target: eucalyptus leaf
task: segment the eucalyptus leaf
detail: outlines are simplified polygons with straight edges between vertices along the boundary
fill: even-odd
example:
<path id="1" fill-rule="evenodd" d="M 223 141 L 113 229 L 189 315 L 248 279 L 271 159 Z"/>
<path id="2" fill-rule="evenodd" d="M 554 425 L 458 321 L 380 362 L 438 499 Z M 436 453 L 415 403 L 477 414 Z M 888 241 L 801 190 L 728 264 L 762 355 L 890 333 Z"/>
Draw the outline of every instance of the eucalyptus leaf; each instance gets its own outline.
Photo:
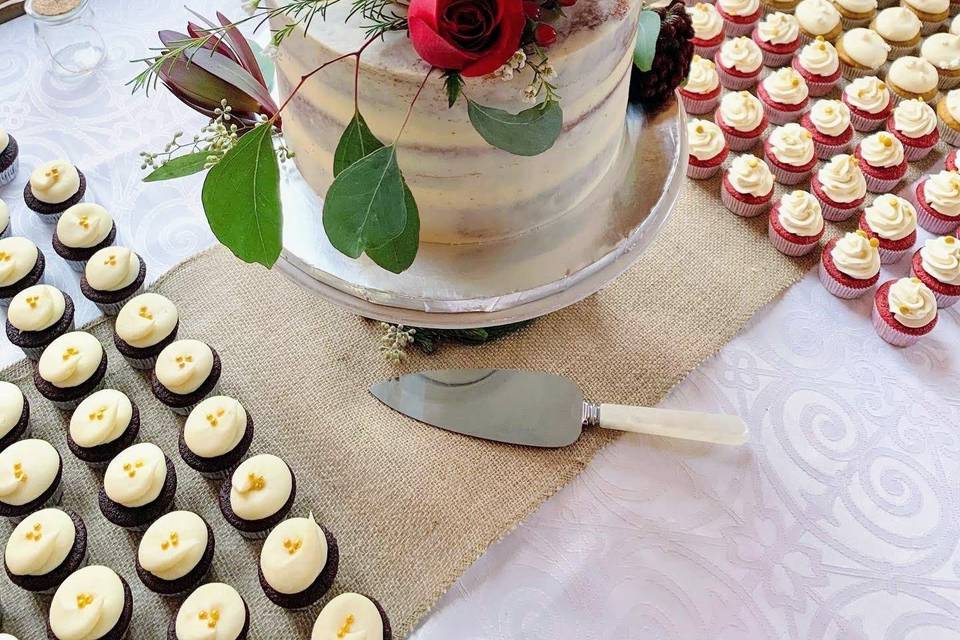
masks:
<path id="1" fill-rule="evenodd" d="M 407 219 L 403 232 L 398 236 L 381 247 L 367 249 L 366 253 L 376 264 L 389 271 L 399 274 L 411 266 L 415 259 L 419 248 L 419 239 L 420 223 L 418 209 L 414 196 L 408 187 L 404 184 L 405 203 Z"/>
<path id="2" fill-rule="evenodd" d="M 157 168 L 143 179 L 144 182 L 153 182 L 174 179 L 197 173 L 205 169 L 208 153 L 200 151 L 175 157 L 169 160 Z"/>
<path id="3" fill-rule="evenodd" d="M 563 116 L 561 107 L 557 101 L 549 99 L 517 114 L 512 114 L 503 110 L 481 105 L 468 99 L 468 113 L 471 123 L 484 140 L 496 147 L 517 155 L 526 156 L 535 156 L 552 147 L 561 132 Z"/>
<path id="4" fill-rule="evenodd" d="M 641 72 L 651 71 L 656 52 L 656 46 L 661 27 L 661 16 L 654 10 L 644 10 L 640 12 L 638 28 L 633 57 L 634 63 Z"/>
<path id="5" fill-rule="evenodd" d="M 445 87 L 448 100 L 448 108 L 451 108 L 455 105 L 461 94 L 463 86 L 463 80 L 461 75 L 454 71 L 450 71 L 444 78 Z"/>
<path id="6" fill-rule="evenodd" d="M 341 136 L 334 154 L 333 171 L 335 177 L 351 165 L 368 155 L 375 150 L 384 146 L 382 142 L 373 134 L 362 115 L 357 111 Z"/>
<path id="7" fill-rule="evenodd" d="M 395 148 L 391 145 L 379 148 L 343 170 L 334 180 L 325 196 L 323 211 L 323 225 L 328 238 L 335 248 L 349 257 L 358 258 L 366 249 L 381 247 L 402 234 L 407 221 L 405 187 L 397 160 Z"/>
<path id="8" fill-rule="evenodd" d="M 279 167 L 272 140 L 272 124 L 262 123 L 243 136 L 207 174 L 202 191 L 202 202 L 209 225 L 217 239 L 243 261 L 259 263 L 269 268 L 273 266 L 280 254 L 282 246 L 282 209 L 279 190 Z"/>

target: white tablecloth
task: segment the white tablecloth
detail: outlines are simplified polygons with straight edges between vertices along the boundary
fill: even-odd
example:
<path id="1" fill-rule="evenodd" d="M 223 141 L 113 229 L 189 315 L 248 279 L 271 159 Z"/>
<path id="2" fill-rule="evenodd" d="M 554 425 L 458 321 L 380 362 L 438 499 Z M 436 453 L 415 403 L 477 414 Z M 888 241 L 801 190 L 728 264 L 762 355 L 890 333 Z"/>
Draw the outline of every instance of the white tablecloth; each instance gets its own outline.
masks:
<path id="1" fill-rule="evenodd" d="M 663 405 L 739 413 L 753 429 L 749 445 L 736 449 L 627 436 L 597 456 L 585 473 L 487 553 L 464 575 L 415 635 L 418 640 L 610 640 L 792 638 L 941 640 L 960 637 L 960 313 L 944 312 L 934 333 L 913 348 L 898 351 L 877 339 L 870 324 L 870 299 L 846 303 L 824 293 L 813 273 L 751 321 L 749 328 L 676 388 Z M 45 54 L 35 45 L 27 17 L 0 27 L 0 123 L 21 141 L 21 178 L 0 193 L 11 206 L 16 233 L 33 237 L 50 257 L 50 230 L 25 209 L 20 193 L 31 165 L 66 155 L 85 171 L 96 200 L 108 206 L 118 219 L 120 238 L 146 258 L 152 277 L 213 242 L 201 212 L 199 179 L 143 185 L 137 152 L 159 149 L 174 130 L 195 131 L 203 121 L 164 93 L 148 101 L 123 86 L 136 69 L 126 61 L 144 55 L 158 28 L 181 28 L 187 17 L 182 7 L 160 0 L 94 1 L 111 56 L 106 68 L 80 83 L 52 78 Z M 79 322 L 94 318 L 95 308 L 79 295 L 77 277 L 61 260 L 49 259 L 48 275 L 78 301 Z M 201 11 L 217 5 L 238 16 L 235 2 L 192 2 Z M 10 363 L 21 354 L 0 339 L 0 361 Z M 907 263 L 885 270 L 885 278 L 906 275 Z M 0 578 L 0 591 L 13 587 Z"/>

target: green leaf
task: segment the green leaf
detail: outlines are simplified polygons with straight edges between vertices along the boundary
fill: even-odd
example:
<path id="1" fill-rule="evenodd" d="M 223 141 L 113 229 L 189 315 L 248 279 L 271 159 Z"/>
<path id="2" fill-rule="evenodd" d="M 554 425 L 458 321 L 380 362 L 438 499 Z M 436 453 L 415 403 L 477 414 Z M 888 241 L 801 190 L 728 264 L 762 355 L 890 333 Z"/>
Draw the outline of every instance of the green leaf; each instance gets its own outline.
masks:
<path id="1" fill-rule="evenodd" d="M 205 169 L 208 154 L 205 152 L 196 152 L 175 157 L 167 161 L 144 178 L 142 182 L 153 182 L 173 179 L 197 173 Z"/>
<path id="2" fill-rule="evenodd" d="M 276 262 L 282 248 L 282 211 L 279 189 L 279 169 L 272 139 L 272 124 L 262 123 L 243 136 L 207 174 L 202 191 L 202 202 L 210 227 L 217 239 L 243 261 L 259 263 L 269 268 Z"/>
<path id="3" fill-rule="evenodd" d="M 373 134 L 362 115 L 357 111 L 344 131 L 339 141 L 334 155 L 333 172 L 335 177 L 351 165 L 368 155 L 375 150 L 384 146 L 382 142 Z"/>
<path id="4" fill-rule="evenodd" d="M 405 202 L 407 218 L 403 232 L 398 236 L 381 247 L 367 249 L 366 253 L 376 264 L 389 271 L 399 274 L 411 266 L 415 259 L 419 248 L 419 239 L 420 223 L 417 205 L 413 194 L 404 183 Z"/>
<path id="5" fill-rule="evenodd" d="M 656 52 L 656 46 L 661 26 L 661 17 L 656 11 L 646 10 L 640 12 L 638 30 L 633 55 L 634 63 L 641 72 L 651 71 Z"/>
<path id="6" fill-rule="evenodd" d="M 454 71 L 449 71 L 444 77 L 445 86 L 448 99 L 448 108 L 451 108 L 455 105 L 461 94 L 463 85 L 463 80 L 460 74 Z"/>
<path id="7" fill-rule="evenodd" d="M 325 197 L 323 211 L 323 224 L 328 238 L 334 247 L 349 257 L 356 258 L 369 248 L 381 247 L 400 235 L 404 230 L 407 220 L 404 183 L 397 160 L 395 148 L 391 145 L 379 148 L 343 170 L 334 180 Z"/>
<path id="8" fill-rule="evenodd" d="M 517 155 L 526 156 L 538 155 L 553 146 L 562 129 L 562 111 L 558 101 L 549 99 L 540 104 L 516 114 L 512 114 L 506 111 L 481 105 L 468 99 L 468 114 L 471 122 L 477 132 L 491 145 Z"/>

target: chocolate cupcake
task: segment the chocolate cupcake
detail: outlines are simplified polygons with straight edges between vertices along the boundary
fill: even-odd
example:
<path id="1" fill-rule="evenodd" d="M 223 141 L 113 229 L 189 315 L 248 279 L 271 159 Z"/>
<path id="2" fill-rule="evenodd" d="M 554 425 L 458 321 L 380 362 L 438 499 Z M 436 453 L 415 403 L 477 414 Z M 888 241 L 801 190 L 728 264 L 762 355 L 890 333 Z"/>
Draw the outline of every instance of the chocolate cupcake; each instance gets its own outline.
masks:
<path id="1" fill-rule="evenodd" d="M 16 177 L 19 167 L 19 150 L 17 142 L 13 136 L 0 127 L 0 187 L 7 185 Z"/>
<path id="2" fill-rule="evenodd" d="M 266 596 L 277 605 L 287 609 L 302 609 L 313 605 L 329 590 L 337 574 L 339 557 L 337 541 L 327 529 L 318 525 L 312 514 L 307 518 L 290 518 L 277 525 L 267 537 L 261 550 L 258 571 L 259 581 Z"/>
<path id="3" fill-rule="evenodd" d="M 219 505 L 225 519 L 245 537 L 254 539 L 266 537 L 270 529 L 280 523 L 290 511 L 296 495 L 296 484 L 294 475 L 288 465 L 279 457 L 269 454 L 261 454 L 249 458 L 239 465 L 228 480 L 223 483 L 219 495 Z"/>
<path id="4" fill-rule="evenodd" d="M 53 250 L 76 271 L 83 272 L 87 261 L 98 251 L 113 244 L 116 237 L 116 226 L 112 217 L 104 207 L 94 203 L 82 202 L 72 206 L 62 213 L 52 239 Z"/>
<path id="5" fill-rule="evenodd" d="M 80 284 L 83 295 L 96 304 L 105 315 L 116 315 L 128 300 L 138 294 L 142 288 L 146 277 L 146 265 L 142 258 L 128 248 L 109 246 L 97 251 L 86 263 Z"/>
<path id="6" fill-rule="evenodd" d="M 91 565 L 75 571 L 57 588 L 50 605 L 47 627 L 48 640 L 73 640 L 77 638 L 96 638 L 100 640 L 121 640 L 125 638 L 132 619 L 133 609 L 133 597 L 129 586 L 126 581 L 110 568 L 99 565 Z"/>
<path id="7" fill-rule="evenodd" d="M 179 326 L 179 320 L 177 308 L 168 298 L 155 293 L 144 293 L 129 300 L 121 309 L 116 318 L 114 325 L 114 345 L 131 367 L 141 370 L 149 370 L 155 366 L 159 353 L 176 339 Z"/>
<path id="8" fill-rule="evenodd" d="M 6 325 L 6 334 L 11 344 L 21 349 L 30 360 L 37 361 L 46 347 L 55 339 L 66 333 L 74 330 L 74 304 L 69 295 L 50 285 L 40 284 L 25 289 L 17 294 L 11 301 L 8 309 Z"/>
<path id="9" fill-rule="evenodd" d="M 13 584 L 27 591 L 43 594 L 52 594 L 67 577 L 85 564 L 87 552 L 87 531 L 82 519 L 75 513 L 55 508 L 48 508 L 32 513 L 17 525 L 7 542 L 4 555 L 6 574 Z"/>
<path id="10" fill-rule="evenodd" d="M 13 384 L 5 381 L 0 381 L 0 452 L 15 441 L 30 437 L 30 405 L 20 388 Z"/>
<path id="11" fill-rule="evenodd" d="M 40 394 L 60 408 L 66 410 L 71 410 L 77 407 L 83 399 L 98 389 L 102 383 L 107 370 L 107 356 L 98 340 L 91 334 L 81 331 L 72 331 L 53 340 L 44 351 L 34 372 L 34 383 Z"/>
<path id="12" fill-rule="evenodd" d="M 167 640 L 191 640 L 202 637 L 210 637 L 210 627 L 216 627 L 216 640 L 245 640 L 249 634 L 250 620 L 249 609 L 244 600 L 234 588 L 224 583 L 215 582 L 202 585 L 193 591 L 184 601 L 168 625 Z"/>
<path id="13" fill-rule="evenodd" d="M 179 438 L 179 449 L 182 458 L 190 467 L 209 478 L 226 478 L 248 451 L 254 435 L 253 419 L 238 400 L 225 396 L 213 396 L 204 400 L 195 407 L 188 417 Z"/>
<path id="14" fill-rule="evenodd" d="M 8 517 L 18 522 L 24 517 L 37 510 L 58 504 L 62 496 L 62 461 L 60 455 L 50 443 L 36 438 L 16 441 L 0 452 L 0 517 Z"/>
<path id="15" fill-rule="evenodd" d="M 154 394 L 164 405 L 180 415 L 188 415 L 197 404 L 214 391 L 220 378 L 221 370 L 221 363 L 217 352 L 203 342 L 196 340 L 178 340 L 165 347 L 158 356 L 151 382 L 151 387 Z"/>
<path id="16" fill-rule="evenodd" d="M 9 237 L 12 233 L 12 227 L 10 223 L 10 212 L 9 207 L 5 201 L 0 197 L 0 238 Z"/>
<path id="17" fill-rule="evenodd" d="M 24 189 L 24 199 L 27 206 L 46 222 L 55 224 L 63 212 L 83 199 L 86 189 L 86 178 L 75 166 L 64 160 L 55 160 L 41 165 L 34 169 Z"/>
<path id="18" fill-rule="evenodd" d="M 104 467 L 117 455 L 135 442 L 140 430 L 140 416 L 138 408 L 124 393 L 114 389 L 102 389 L 90 395 L 80 403 L 71 416 L 67 438 L 68 447 L 77 458 L 93 467 Z"/>
<path id="19" fill-rule="evenodd" d="M 176 472 L 172 462 L 157 445 L 145 442 L 133 445 L 118 454 L 107 466 L 102 487 L 99 494 L 99 506 L 102 513 L 111 522 L 126 529 L 144 530 L 154 521 L 171 510 L 175 499 L 177 484 Z"/>
<path id="20" fill-rule="evenodd" d="M 339 595 L 328 602 L 321 611 L 313 627 L 311 640 L 328 640 L 356 636 L 365 638 L 365 640 L 392 640 L 392 629 L 387 615 L 381 604 L 371 597 L 356 593 L 347 592 Z"/>
<path id="21" fill-rule="evenodd" d="M 136 568 L 139 578 L 149 590 L 164 596 L 183 596 L 198 587 L 210 570 L 214 554 L 214 533 L 208 524 L 197 514 L 187 511 L 173 511 L 160 517 L 146 530 L 138 548 Z"/>
<path id="22" fill-rule="evenodd" d="M 45 260 L 43 255 L 31 240 L 21 237 L 8 237 L 0 239 L 0 305 L 8 306 L 16 294 L 40 282 L 45 268 Z"/>

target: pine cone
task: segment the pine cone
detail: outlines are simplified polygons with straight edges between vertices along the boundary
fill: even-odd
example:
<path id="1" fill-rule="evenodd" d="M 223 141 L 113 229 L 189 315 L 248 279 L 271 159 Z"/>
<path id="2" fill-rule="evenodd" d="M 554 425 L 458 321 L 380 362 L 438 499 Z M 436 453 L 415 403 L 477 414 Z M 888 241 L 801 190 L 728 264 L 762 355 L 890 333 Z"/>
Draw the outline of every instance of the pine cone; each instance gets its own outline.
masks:
<path id="1" fill-rule="evenodd" d="M 655 9 L 661 16 L 661 28 L 657 42 L 655 56 L 651 70 L 643 73 L 633 65 L 630 86 L 630 99 L 649 108 L 655 108 L 663 105 L 672 96 L 674 91 L 687 78 L 694 49 L 692 41 L 694 34 L 691 20 L 686 11 L 683 0 L 673 0 L 668 6 Z"/>

